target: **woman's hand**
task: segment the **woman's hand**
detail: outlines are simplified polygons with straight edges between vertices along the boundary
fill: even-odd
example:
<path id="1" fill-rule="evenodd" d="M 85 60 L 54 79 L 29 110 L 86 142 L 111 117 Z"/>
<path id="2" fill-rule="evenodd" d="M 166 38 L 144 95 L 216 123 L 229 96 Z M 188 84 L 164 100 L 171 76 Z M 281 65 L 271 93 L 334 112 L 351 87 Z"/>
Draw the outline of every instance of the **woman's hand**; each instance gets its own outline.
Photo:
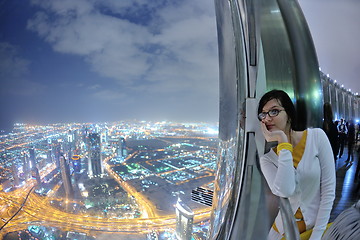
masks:
<path id="1" fill-rule="evenodd" d="M 288 139 L 286 135 L 283 131 L 279 130 L 271 131 L 268 130 L 264 122 L 260 122 L 261 126 L 262 132 L 267 142 L 277 141 L 278 143 L 287 142 L 288 142 Z"/>

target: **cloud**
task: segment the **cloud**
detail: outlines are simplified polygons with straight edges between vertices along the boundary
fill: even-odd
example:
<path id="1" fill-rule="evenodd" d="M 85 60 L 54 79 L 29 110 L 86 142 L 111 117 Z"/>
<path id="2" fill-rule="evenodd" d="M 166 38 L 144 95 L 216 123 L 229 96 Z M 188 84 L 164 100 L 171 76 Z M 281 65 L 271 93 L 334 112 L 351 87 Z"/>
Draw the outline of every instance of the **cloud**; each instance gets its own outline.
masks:
<path id="1" fill-rule="evenodd" d="M 30 61 L 21 56 L 18 47 L 7 42 L 0 42 L 0 76 L 2 87 L 1 85 L 0 91 L 1 95 L 5 95 L 30 96 L 38 93 L 44 90 L 44 86 L 38 83 L 33 82 L 25 79 L 29 72 Z"/>
<path id="2" fill-rule="evenodd" d="M 96 92 L 92 95 L 96 98 L 103 100 L 112 100 L 110 101 L 117 100 L 121 100 L 127 97 L 126 96 L 126 95 L 122 93 L 116 91 L 110 90 L 102 90 L 97 92 Z"/>
<path id="3" fill-rule="evenodd" d="M 5 42 L 0 42 L 0 75 L 2 79 L 9 78 L 13 79 L 14 78 L 18 78 L 28 73 L 28 67 L 30 63 L 31 62 L 21 57 L 17 48 L 9 43 Z"/>
<path id="4" fill-rule="evenodd" d="M 101 88 L 102 87 L 98 84 L 93 85 L 89 86 L 88 85 L 88 89 L 92 90 L 96 90 Z"/>
<path id="5" fill-rule="evenodd" d="M 112 80 L 132 91 L 138 92 L 142 91 L 149 94 L 160 93 L 165 94 L 184 91 L 203 94 L 217 95 L 217 81 L 218 77 L 217 48 L 214 7 L 205 0 L 199 1 L 114 1 L 88 1 L 84 0 L 74 1 L 45 1 L 37 0 L 32 3 L 42 9 L 28 23 L 28 29 L 36 32 L 58 52 L 82 56 L 94 72 L 101 76 Z"/>

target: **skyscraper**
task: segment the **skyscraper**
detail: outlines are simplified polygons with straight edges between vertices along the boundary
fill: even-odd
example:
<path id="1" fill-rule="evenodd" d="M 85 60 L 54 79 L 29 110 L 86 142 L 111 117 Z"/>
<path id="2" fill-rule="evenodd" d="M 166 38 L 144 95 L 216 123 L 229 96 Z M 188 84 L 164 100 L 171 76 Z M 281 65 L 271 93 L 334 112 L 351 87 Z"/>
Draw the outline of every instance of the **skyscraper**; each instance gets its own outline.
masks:
<path id="1" fill-rule="evenodd" d="M 98 177 L 102 175 L 103 171 L 103 167 L 101 159 L 101 150 L 100 135 L 97 133 L 92 133 L 88 135 L 89 151 L 88 170 L 88 172 L 89 176 L 94 177 Z"/>
<path id="2" fill-rule="evenodd" d="M 30 167 L 29 158 L 26 152 L 24 150 L 21 154 L 22 161 L 23 167 L 24 180 L 26 181 L 29 178 L 30 174 Z"/>
<path id="3" fill-rule="evenodd" d="M 31 168 L 37 167 L 36 166 L 36 161 L 35 150 L 34 148 L 30 148 L 29 150 L 30 160 L 30 164 Z"/>
<path id="4" fill-rule="evenodd" d="M 47 140 L 47 161 L 48 163 L 52 163 L 53 161 L 53 157 L 52 144 L 52 140 L 53 139 L 49 138 Z"/>
<path id="5" fill-rule="evenodd" d="M 52 149 L 52 153 L 54 157 L 55 162 L 57 167 L 60 167 L 60 158 L 61 150 L 61 146 L 59 142 L 55 142 L 57 143 L 53 143 Z"/>
<path id="6" fill-rule="evenodd" d="M 52 149 L 51 148 L 47 150 L 47 163 L 52 163 L 53 162 L 52 153 Z"/>
<path id="7" fill-rule="evenodd" d="M 61 156 L 60 159 L 60 165 L 61 173 L 63 184 L 65 191 L 66 198 L 73 198 L 74 194 L 73 188 L 71 183 L 70 172 L 69 164 L 66 160 L 64 156 Z"/>
<path id="8" fill-rule="evenodd" d="M 193 224 L 194 214 L 190 208 L 178 198 L 178 200 L 175 207 L 176 207 L 176 236 L 178 240 L 191 240 L 192 238 Z"/>
<path id="9" fill-rule="evenodd" d="M 101 134 L 101 141 L 102 143 L 106 143 L 108 140 L 108 129 L 105 128 Z"/>
<path id="10" fill-rule="evenodd" d="M 207 206 L 212 206 L 213 196 L 213 190 L 208 189 L 201 187 L 197 187 L 197 188 L 192 190 L 191 198 L 192 200 L 201 204 L 203 204 Z"/>
<path id="11" fill-rule="evenodd" d="M 81 159 L 79 155 L 73 155 L 72 158 L 72 162 L 73 168 L 75 173 L 80 173 L 81 171 L 82 166 L 81 165 Z"/>
<path id="12" fill-rule="evenodd" d="M 119 142 L 118 150 L 117 153 L 118 157 L 125 158 L 126 158 L 127 154 L 126 146 L 126 142 L 124 138 L 122 137 L 120 137 Z"/>
<path id="13" fill-rule="evenodd" d="M 40 176 L 39 171 L 36 165 L 36 159 L 35 150 L 34 148 L 30 148 L 29 151 L 30 158 L 31 170 L 31 174 L 34 179 L 36 179 L 38 185 L 39 184 L 41 183 L 41 179 Z"/>
<path id="14" fill-rule="evenodd" d="M 12 167 L 11 167 L 13 179 L 14 179 L 14 184 L 15 186 L 19 186 L 20 180 L 19 181 L 18 169 L 15 163 L 12 163 Z"/>
<path id="15" fill-rule="evenodd" d="M 67 136 L 65 141 L 62 144 L 63 148 L 63 152 L 68 159 L 70 159 L 71 158 L 73 154 L 73 150 L 75 149 L 74 135 L 72 131 L 70 130 L 68 130 Z"/>

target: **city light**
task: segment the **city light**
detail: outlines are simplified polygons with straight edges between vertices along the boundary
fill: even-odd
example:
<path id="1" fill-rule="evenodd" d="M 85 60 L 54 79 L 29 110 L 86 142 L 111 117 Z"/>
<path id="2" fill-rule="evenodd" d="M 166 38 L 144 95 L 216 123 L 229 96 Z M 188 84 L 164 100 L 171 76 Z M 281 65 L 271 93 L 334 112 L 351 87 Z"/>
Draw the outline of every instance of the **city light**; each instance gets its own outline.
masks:
<path id="1" fill-rule="evenodd" d="M 0 172 L 3 180 L 0 186 L 0 202 L 5 210 L 0 211 L 0 216 L 5 220 L 11 217 L 9 213 L 16 211 L 21 206 L 18 217 L 2 229 L 3 234 L 24 231 L 24 226 L 31 225 L 40 231 L 31 233 L 41 239 L 53 235 L 53 228 L 72 236 L 89 235 L 95 237 L 99 233 L 116 234 L 129 234 L 139 236 L 148 234 L 162 236 L 168 234 L 175 237 L 176 216 L 173 204 L 176 199 L 174 190 L 190 196 L 191 190 L 199 187 L 212 188 L 215 175 L 218 140 L 218 128 L 211 124 L 202 123 L 146 122 L 132 122 L 85 124 L 62 124 L 38 126 L 23 124 L 15 125 L 14 132 L 4 136 L 0 143 L 0 149 L 6 149 L 1 159 L 2 165 Z M 194 206 L 190 198 L 183 203 L 192 205 L 191 210 L 194 214 L 194 231 L 200 231 L 202 236 L 206 236 L 205 227 L 196 227 L 205 221 L 209 221 L 211 208 L 202 204 Z M 42 227 L 31 223 L 41 222 Z"/>

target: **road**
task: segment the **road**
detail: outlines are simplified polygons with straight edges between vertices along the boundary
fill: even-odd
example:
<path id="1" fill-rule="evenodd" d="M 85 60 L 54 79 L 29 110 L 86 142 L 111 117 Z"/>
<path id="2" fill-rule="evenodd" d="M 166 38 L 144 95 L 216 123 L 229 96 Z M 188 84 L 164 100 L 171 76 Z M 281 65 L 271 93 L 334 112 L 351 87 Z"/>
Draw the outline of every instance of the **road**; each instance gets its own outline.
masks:
<path id="1" fill-rule="evenodd" d="M 9 222 L 1 232 L 3 234 L 24 229 L 33 224 L 59 228 L 63 230 L 84 232 L 90 234 L 95 234 L 100 232 L 105 233 L 122 233 L 126 232 L 130 234 L 133 233 L 146 233 L 152 230 L 165 230 L 171 228 L 175 228 L 176 220 L 175 214 L 145 218 L 129 219 L 113 219 L 94 217 L 85 215 L 66 213 L 52 206 L 51 205 L 47 197 L 40 196 L 34 193 L 30 193 L 28 199 L 21 210 L 11 222 Z M 6 203 L 12 211 L 1 212 L 3 218 L 8 218 L 16 210 L 21 207 L 21 201 L 24 199 L 16 194 L 9 196 L 3 193 L 0 193 L 0 203 L 2 204 Z M 210 216 L 211 207 L 196 211 L 195 212 L 195 223 L 207 220 Z"/>

